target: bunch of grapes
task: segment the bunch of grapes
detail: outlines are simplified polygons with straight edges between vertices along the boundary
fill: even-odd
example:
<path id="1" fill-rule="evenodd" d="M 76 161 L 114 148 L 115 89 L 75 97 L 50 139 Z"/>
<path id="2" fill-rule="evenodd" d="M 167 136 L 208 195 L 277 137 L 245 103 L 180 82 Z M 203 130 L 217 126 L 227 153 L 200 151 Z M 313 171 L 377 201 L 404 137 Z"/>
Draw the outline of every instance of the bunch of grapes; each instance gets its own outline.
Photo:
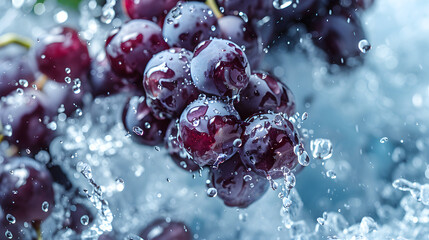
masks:
<path id="1" fill-rule="evenodd" d="M 209 0 L 205 3 L 197 1 L 157 0 L 122 0 L 123 9 L 130 19 L 119 28 L 113 30 L 105 42 L 105 51 L 91 57 L 86 44 L 75 29 L 58 25 L 31 46 L 25 39 L 9 36 L 13 41 L 31 49 L 27 52 L 14 49 L 13 54 L 4 49 L 0 62 L 0 139 L 9 143 L 9 152 L 0 153 L 0 233 L 5 233 L 6 237 L 26 235 L 26 230 L 20 227 L 24 222 L 31 223 L 36 231 L 40 229 L 40 223 L 50 215 L 49 208 L 55 204 L 54 181 L 68 191 L 72 185 L 59 166 L 49 161 L 45 165 L 31 158 L 41 150 L 49 151 L 48 147 L 55 134 L 56 120 L 79 114 L 83 105 L 83 98 L 87 93 L 95 96 L 121 93 L 129 96 L 122 113 L 123 127 L 138 143 L 151 146 L 164 145 L 171 158 L 181 169 L 192 172 L 209 167 L 208 194 L 219 197 L 228 206 L 245 208 L 262 197 L 269 187 L 271 180 L 289 176 L 299 163 L 304 166 L 308 164 L 299 132 L 289 119 L 295 114 L 295 101 L 291 90 L 271 73 L 259 69 L 265 50 L 297 26 L 304 26 L 314 42 L 325 54 L 328 63 L 352 68 L 363 61 L 362 49 L 368 49 L 359 15 L 372 4 L 372 0 L 302 0 L 298 1 L 234 0 Z M 158 219 L 139 234 L 145 239 L 192 239 L 191 233 L 183 223 Z M 94 218 L 89 207 L 80 202 L 78 193 L 71 193 L 69 210 L 61 226 L 80 234 Z M 113 239 L 113 235 L 102 235 L 99 239 Z"/>

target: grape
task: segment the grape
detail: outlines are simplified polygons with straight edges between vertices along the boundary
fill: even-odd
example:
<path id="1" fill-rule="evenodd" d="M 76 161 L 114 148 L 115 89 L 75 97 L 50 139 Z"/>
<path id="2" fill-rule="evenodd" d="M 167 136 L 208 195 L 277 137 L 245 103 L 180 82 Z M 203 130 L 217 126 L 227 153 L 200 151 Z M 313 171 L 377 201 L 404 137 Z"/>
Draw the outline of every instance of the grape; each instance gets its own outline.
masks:
<path id="1" fill-rule="evenodd" d="M 104 54 L 102 55 L 100 54 L 92 63 L 92 67 L 90 73 L 90 82 L 91 86 L 92 94 L 96 96 L 103 95 L 109 95 L 114 94 L 120 92 L 134 91 L 137 85 L 137 78 L 135 83 L 131 80 L 127 80 L 117 76 L 112 70 L 108 61 Z"/>
<path id="2" fill-rule="evenodd" d="M 181 115 L 179 123 L 179 142 L 192 157 L 195 162 L 200 166 L 217 164 L 226 160 L 234 154 L 237 150 L 233 145 L 234 140 L 240 137 L 241 131 L 240 125 L 241 121 L 239 115 L 232 105 L 223 102 L 214 98 L 208 98 L 206 99 L 199 99 L 188 105 Z"/>
<path id="3" fill-rule="evenodd" d="M 157 117 L 161 119 L 167 117 L 176 117 L 180 115 L 183 110 L 187 105 L 198 97 L 199 93 L 192 81 L 189 67 L 192 56 L 192 53 L 184 49 L 172 48 L 171 49 L 163 51 L 155 55 L 147 64 L 144 76 L 143 83 L 146 93 L 148 106 L 149 105 Z"/>
<path id="4" fill-rule="evenodd" d="M 80 78 L 88 73 L 90 66 L 90 59 L 86 43 L 81 40 L 77 31 L 71 28 L 65 27 L 55 27 L 44 37 L 34 45 L 34 49 L 37 66 L 41 72 L 57 82 L 64 82 L 65 77 L 76 78 Z"/>
<path id="5" fill-rule="evenodd" d="M 245 208 L 262 197 L 269 187 L 269 183 L 267 179 L 258 175 L 254 172 L 247 169 L 241 161 L 239 154 L 235 154 L 231 159 L 226 162 L 221 164 L 218 169 L 211 169 L 209 178 L 211 182 L 209 186 L 213 186 L 217 191 L 217 196 L 221 198 L 226 206 Z"/>
<path id="6" fill-rule="evenodd" d="M 243 125 L 244 130 L 241 138 L 242 140 L 242 146 L 240 149 L 241 158 L 246 167 L 253 169 L 257 173 L 262 176 L 266 176 L 268 175 L 275 179 L 282 177 L 284 168 L 292 169 L 297 165 L 298 161 L 293 148 L 299 144 L 299 137 L 292 124 L 280 114 L 258 114 L 246 119 Z"/>
<path id="7" fill-rule="evenodd" d="M 185 224 L 181 222 L 171 221 L 168 222 L 164 219 L 157 219 L 152 222 L 144 229 L 142 231 L 139 236 L 146 240 L 189 240 L 193 239 L 191 232 Z"/>
<path id="8" fill-rule="evenodd" d="M 167 129 L 165 138 L 164 143 L 165 141 L 165 146 L 173 161 L 178 166 L 183 169 L 191 172 L 199 170 L 200 168 L 193 160 L 189 158 L 184 149 L 181 148 L 177 138 L 178 134 L 178 130 L 177 126 L 176 121 L 172 120 Z"/>
<path id="9" fill-rule="evenodd" d="M 262 60 L 263 53 L 262 48 L 262 43 L 260 38 L 252 25 L 246 22 L 241 18 L 237 16 L 224 16 L 218 20 L 221 33 L 223 38 L 231 41 L 235 43 L 243 49 L 249 61 L 252 68 L 256 68 Z"/>
<path id="10" fill-rule="evenodd" d="M 136 19 L 126 23 L 119 29 L 113 30 L 108 38 L 107 37 L 105 48 L 107 57 L 113 70 L 118 76 L 128 78 L 139 78 L 142 76 L 147 63 L 151 59 L 153 55 L 163 50 L 168 49 L 168 46 L 162 37 L 161 28 L 151 21 Z"/>
<path id="11" fill-rule="evenodd" d="M 6 214 L 0 209 L 0 235 L 2 238 L 0 239 L 6 239 L 5 237 L 6 231 L 9 231 L 13 238 L 11 239 L 25 239 L 24 236 L 23 225 L 22 227 L 20 223 L 13 223 L 9 222 L 6 218 Z"/>
<path id="12" fill-rule="evenodd" d="M 78 109 L 83 107 L 83 98 L 87 88 L 89 88 L 87 81 L 83 80 L 77 80 L 75 79 L 72 83 L 68 84 L 48 80 L 43 87 L 43 92 L 47 98 L 44 98 L 44 105 L 46 106 L 47 114 L 50 116 L 54 116 L 58 114 L 59 110 L 69 116 L 73 113 Z"/>
<path id="13" fill-rule="evenodd" d="M 292 0 L 291 5 L 285 8 L 279 9 L 274 8 L 274 14 L 275 18 L 279 21 L 276 27 L 283 31 L 285 30 L 285 27 L 289 27 L 292 22 L 298 23 L 307 21 L 312 18 L 316 16 L 319 11 L 324 11 L 324 8 L 326 0 L 321 1 L 319 0 Z"/>
<path id="14" fill-rule="evenodd" d="M 51 214 L 54 203 L 54 196 L 53 181 L 51 175 L 45 167 L 31 158 L 23 157 L 16 157 L 8 160 L 0 165 L 0 195 L 0 205 L 5 213 L 13 215 L 19 223 L 20 222 L 43 221 Z M 42 205 L 45 205 L 48 204 L 48 208 L 43 209 Z"/>
<path id="15" fill-rule="evenodd" d="M 44 103 L 47 102 L 46 96 L 41 92 L 29 89 L 27 89 L 21 93 L 16 92 L 12 93 L 6 97 L 5 101 L 1 103 L 0 120 L 4 130 L 3 130 L 5 138 L 12 144 L 16 144 L 19 148 L 34 151 L 39 150 L 47 146 L 53 136 L 53 132 L 45 125 L 45 118 L 48 112 Z"/>
<path id="16" fill-rule="evenodd" d="M 123 124 L 126 130 L 130 133 L 134 140 L 142 144 L 153 146 L 158 144 L 162 142 L 166 132 L 168 126 L 170 122 L 170 119 L 160 120 L 156 119 L 151 110 L 147 105 L 144 97 L 131 97 L 125 106 L 123 111 L 122 118 Z"/>
<path id="17" fill-rule="evenodd" d="M 258 20 L 268 16 L 272 15 L 273 1 L 269 0 L 217 0 L 218 6 L 223 8 L 225 14 L 232 15 L 237 15 L 241 12 L 246 14 L 248 18 L 258 19 Z"/>
<path id="18" fill-rule="evenodd" d="M 134 0 L 122 0 L 122 6 L 126 14 L 132 19 L 144 19 L 151 20 L 155 17 L 159 17 L 167 13 L 170 9 L 174 7 L 179 0 L 142 0 L 138 1 Z"/>
<path id="19" fill-rule="evenodd" d="M 23 88 L 27 86 L 31 86 L 35 80 L 34 74 L 34 70 L 30 66 L 27 55 L 8 55 L 6 54 L 0 58 L 0 97 L 5 96 L 12 92 L 18 88 Z M 21 85 L 19 80 L 24 80 L 26 81 L 21 81 Z"/>
<path id="20" fill-rule="evenodd" d="M 269 111 L 278 112 L 283 112 L 290 116 L 295 112 L 295 99 L 290 89 L 276 78 L 264 72 L 257 72 L 252 74 L 250 78 L 249 84 L 240 94 L 240 101 L 234 105 L 243 119 L 250 117 L 253 114 L 261 112 L 266 113 Z"/>
<path id="21" fill-rule="evenodd" d="M 70 213 L 69 211 L 69 216 L 67 213 L 63 225 L 63 227 L 67 229 L 71 229 L 77 233 L 79 234 L 90 226 L 87 226 L 92 223 L 94 217 L 93 217 L 92 213 L 88 208 L 88 207 L 82 204 L 73 204 L 73 205 L 69 207 Z M 82 222 L 86 223 L 86 225 L 85 226 Z"/>
<path id="22" fill-rule="evenodd" d="M 251 72 L 249 63 L 246 56 L 239 46 L 229 40 L 219 39 L 203 41 L 195 50 L 193 58 L 191 61 L 191 76 L 197 88 L 204 93 L 220 96 L 233 96 L 238 94 L 240 90 L 247 86 Z"/>
<path id="23" fill-rule="evenodd" d="M 366 38 L 363 30 L 357 15 L 352 12 L 344 11 L 339 12 L 335 12 L 331 15 L 323 16 L 315 18 L 308 26 L 309 31 L 312 35 L 312 38 L 315 45 L 320 48 L 326 53 L 328 61 L 333 64 L 344 65 L 352 65 L 361 63 L 363 60 L 358 46 L 360 41 Z"/>
<path id="24" fill-rule="evenodd" d="M 168 44 L 173 47 L 180 47 L 192 51 L 202 41 L 207 40 L 213 37 L 219 37 L 220 33 L 217 20 L 213 12 L 206 4 L 193 1 L 188 2 L 179 2 L 167 15 L 164 22 L 162 33 Z"/>

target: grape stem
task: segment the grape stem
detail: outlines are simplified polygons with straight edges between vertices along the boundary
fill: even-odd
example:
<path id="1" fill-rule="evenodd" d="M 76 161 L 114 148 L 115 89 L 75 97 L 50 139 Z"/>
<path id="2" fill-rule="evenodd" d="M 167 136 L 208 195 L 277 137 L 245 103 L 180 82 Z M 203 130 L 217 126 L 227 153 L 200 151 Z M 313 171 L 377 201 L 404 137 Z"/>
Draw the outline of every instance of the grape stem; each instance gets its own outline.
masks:
<path id="1" fill-rule="evenodd" d="M 218 19 L 223 17 L 223 15 L 220 11 L 218 6 L 215 0 L 206 0 L 205 3 L 207 5 L 211 8 L 214 14 Z"/>
<path id="2" fill-rule="evenodd" d="M 42 74 L 42 75 L 38 77 L 35 83 L 36 86 L 38 90 L 42 90 L 46 82 L 48 81 L 48 77 L 46 75 Z"/>
<path id="3" fill-rule="evenodd" d="M 32 225 L 35 230 L 37 234 L 37 240 L 43 240 L 41 229 L 41 221 L 34 221 L 32 224 Z"/>
<path id="4" fill-rule="evenodd" d="M 32 41 L 29 39 L 14 33 L 7 33 L 5 34 L 0 36 L 0 48 L 7 46 L 11 44 L 17 44 L 26 48 L 27 49 L 31 48 L 32 44 Z"/>

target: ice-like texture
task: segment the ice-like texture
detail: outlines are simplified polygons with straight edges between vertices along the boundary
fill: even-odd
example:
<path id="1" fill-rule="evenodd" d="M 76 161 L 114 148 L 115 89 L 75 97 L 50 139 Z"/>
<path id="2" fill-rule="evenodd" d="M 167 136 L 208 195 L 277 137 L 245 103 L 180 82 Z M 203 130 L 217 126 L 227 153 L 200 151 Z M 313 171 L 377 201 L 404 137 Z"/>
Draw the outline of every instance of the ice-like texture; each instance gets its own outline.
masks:
<path id="1" fill-rule="evenodd" d="M 146 147 L 134 143 L 120 123 L 119 114 L 127 96 L 115 96 L 97 99 L 85 108 L 82 115 L 57 124 L 62 135 L 53 141 L 50 148 L 55 162 L 63 164 L 66 172 L 83 195 L 85 188 L 97 209 L 102 209 L 94 222 L 96 230 L 109 230 L 111 223 L 119 239 L 136 234 L 154 218 L 167 217 L 187 224 L 195 239 L 229 239 L 234 240 L 285 239 L 426 239 L 429 235 L 429 169 L 428 165 L 429 73 L 429 1 L 403 1 L 377 0 L 375 5 L 363 15 L 363 22 L 372 48 L 367 52 L 364 67 L 331 75 L 309 39 L 304 38 L 294 51 L 286 51 L 286 40 L 270 50 L 263 64 L 265 70 L 270 70 L 290 87 L 296 97 L 297 112 L 307 113 L 305 122 L 297 121 L 306 139 L 306 149 L 310 152 L 310 140 L 329 139 L 333 147 L 332 158 L 329 149 L 320 149 L 328 144 L 318 144 L 319 153 L 309 154 L 325 159 L 312 159 L 309 166 L 296 176 L 296 187 L 288 194 L 288 188 L 295 185 L 295 178 L 289 174 L 286 183 L 279 179 L 277 191 L 269 190 L 264 197 L 246 209 L 229 208 L 224 206 L 220 198 L 207 196 L 207 171 L 188 173 L 176 166 L 162 148 Z M 101 49 L 106 25 L 87 17 L 102 9 L 91 9 L 92 4 L 83 4 L 80 10 L 86 20 L 81 20 L 82 36 L 91 42 L 90 52 L 95 53 Z M 73 233 L 55 231 L 64 210 L 58 203 L 51 218 L 42 227 L 46 239 L 73 239 Z M 7 12 L 1 17 L 0 34 L 15 29 L 14 20 L 23 14 L 20 10 L 6 8 L 11 4 L 0 2 L 0 12 Z M 53 24 L 49 16 L 28 33 L 37 36 L 43 33 L 42 28 Z M 22 32 L 26 34 L 25 28 L 35 17 L 27 14 L 21 21 Z M 96 239 L 97 232 L 90 229 L 83 233 L 89 239 Z M 70 12 L 66 24 L 76 25 L 76 19 Z M 45 11 L 55 13 L 56 19 L 62 20 L 64 16 L 52 8 Z M 118 26 L 122 21 L 115 17 L 110 25 Z M 87 167 L 91 168 L 90 176 Z"/>

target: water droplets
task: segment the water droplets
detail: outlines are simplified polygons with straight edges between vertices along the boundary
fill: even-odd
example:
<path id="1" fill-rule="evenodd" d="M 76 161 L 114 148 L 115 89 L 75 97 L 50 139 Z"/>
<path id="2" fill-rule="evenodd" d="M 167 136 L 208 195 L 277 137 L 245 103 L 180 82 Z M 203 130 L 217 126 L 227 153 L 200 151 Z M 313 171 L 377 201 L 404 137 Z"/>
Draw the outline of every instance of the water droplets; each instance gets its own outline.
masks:
<path id="1" fill-rule="evenodd" d="M 21 85 L 23 87 L 28 87 L 28 85 L 29 85 L 27 80 L 23 79 L 21 79 L 18 81 L 19 85 Z"/>
<path id="2" fill-rule="evenodd" d="M 71 69 L 69 68 L 65 68 L 65 72 L 66 74 L 70 74 L 71 73 Z"/>
<path id="3" fill-rule="evenodd" d="M 304 166 L 308 166 L 310 162 L 310 158 L 307 152 L 307 150 L 306 152 L 302 143 L 300 143 L 294 147 L 294 152 L 298 157 L 298 161 L 300 165 Z"/>
<path id="4" fill-rule="evenodd" d="M 14 224 L 16 223 L 16 219 L 13 215 L 9 214 L 7 214 L 6 217 L 6 219 L 9 223 Z"/>
<path id="5" fill-rule="evenodd" d="M 333 147 L 331 141 L 328 139 L 319 138 L 317 139 L 311 140 L 310 145 L 310 150 L 311 148 L 313 158 L 325 160 L 331 158 L 333 153 Z"/>
<path id="6" fill-rule="evenodd" d="M 217 189 L 212 187 L 210 188 L 208 188 L 207 191 L 207 196 L 212 197 L 216 197 L 217 195 Z"/>
<path id="7" fill-rule="evenodd" d="M 273 4 L 274 8 L 279 9 L 279 10 L 284 9 L 290 6 L 291 4 L 292 6 L 292 0 L 273 0 Z"/>
<path id="8" fill-rule="evenodd" d="M 329 170 L 326 172 L 326 176 L 331 179 L 336 179 L 337 175 L 336 174 L 333 170 Z"/>
<path id="9" fill-rule="evenodd" d="M 84 177 L 88 179 L 92 179 L 92 171 L 91 167 L 87 164 L 82 162 L 78 162 L 77 167 L 76 165 L 76 170 L 84 175 Z"/>
<path id="10" fill-rule="evenodd" d="M 388 141 L 388 137 L 383 137 L 380 139 L 380 143 L 386 143 Z"/>
<path id="11" fill-rule="evenodd" d="M 133 129 L 133 131 L 136 135 L 141 136 L 145 133 L 144 132 L 143 129 L 137 126 L 134 126 Z"/>
<path id="12" fill-rule="evenodd" d="M 102 12 L 101 21 L 106 24 L 110 24 L 114 18 L 116 13 L 115 12 L 114 7 L 116 3 L 116 0 L 108 0 L 104 6 L 103 5 Z"/>
<path id="13" fill-rule="evenodd" d="M 252 180 L 252 176 L 248 175 L 244 175 L 246 176 L 243 176 L 243 180 L 246 182 L 248 182 Z"/>
<path id="14" fill-rule="evenodd" d="M 358 46 L 359 50 L 363 53 L 367 53 L 371 48 L 371 44 L 367 41 L 369 40 L 363 39 L 359 41 Z"/>
<path id="15" fill-rule="evenodd" d="M 5 235 L 8 239 L 12 239 L 13 238 L 13 234 L 8 230 L 5 231 Z"/>
<path id="16" fill-rule="evenodd" d="M 242 145 L 242 140 L 239 138 L 235 139 L 233 142 L 233 146 L 237 148 L 240 148 Z"/>
<path id="17" fill-rule="evenodd" d="M 121 178 L 117 178 L 115 181 L 116 189 L 118 192 L 122 192 L 124 190 L 125 184 L 123 179 Z"/>
<path id="18" fill-rule="evenodd" d="M 46 201 L 45 200 L 42 204 L 42 211 L 47 212 L 49 211 L 49 203 Z"/>
<path id="19" fill-rule="evenodd" d="M 81 224 L 85 226 L 89 224 L 89 219 L 88 215 L 83 215 L 80 219 Z"/>

